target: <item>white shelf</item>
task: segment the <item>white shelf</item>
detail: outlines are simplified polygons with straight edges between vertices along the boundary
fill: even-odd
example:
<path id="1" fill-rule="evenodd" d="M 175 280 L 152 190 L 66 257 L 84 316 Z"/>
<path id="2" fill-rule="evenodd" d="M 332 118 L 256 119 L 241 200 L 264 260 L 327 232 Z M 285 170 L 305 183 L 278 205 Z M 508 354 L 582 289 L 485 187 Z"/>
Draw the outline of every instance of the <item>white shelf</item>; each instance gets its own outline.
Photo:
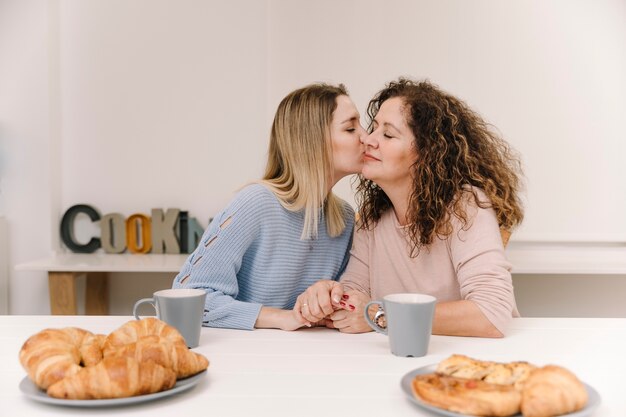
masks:
<path id="1" fill-rule="evenodd" d="M 185 254 L 55 254 L 50 257 L 16 265 L 16 270 L 63 272 L 179 272 L 182 266 L 189 255 Z"/>
<path id="2" fill-rule="evenodd" d="M 618 243 L 613 244 L 593 243 L 549 243 L 527 242 L 511 242 L 505 251 L 508 259 L 513 265 L 513 274 L 591 274 L 609 274 L 626 275 L 626 245 Z"/>
<path id="3" fill-rule="evenodd" d="M 602 274 L 626 275 L 626 244 L 560 243 L 530 242 L 510 242 L 505 251 L 508 258 L 513 265 L 513 274 L 591 274 Z M 64 253 L 17 265 L 16 270 L 63 272 L 179 272 L 182 266 L 189 255 L 185 254 L 72 254 Z"/>

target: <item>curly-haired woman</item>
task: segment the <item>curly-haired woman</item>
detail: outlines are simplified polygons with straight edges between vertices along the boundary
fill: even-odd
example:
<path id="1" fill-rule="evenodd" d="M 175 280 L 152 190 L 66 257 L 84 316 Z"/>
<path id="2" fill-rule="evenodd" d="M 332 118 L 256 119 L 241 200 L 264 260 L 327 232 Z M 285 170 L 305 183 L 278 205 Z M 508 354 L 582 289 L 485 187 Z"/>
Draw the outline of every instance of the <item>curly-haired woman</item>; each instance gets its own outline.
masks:
<path id="1" fill-rule="evenodd" d="M 437 298 L 432 333 L 465 336 L 502 337 L 511 318 L 519 315 L 515 301 L 509 263 L 503 249 L 510 231 L 522 222 L 523 212 L 518 194 L 521 186 L 521 164 L 511 148 L 489 126 L 482 118 L 462 101 L 426 81 L 417 82 L 402 78 L 390 83 L 369 102 L 368 111 L 371 121 L 358 193 L 360 201 L 360 225 L 355 235 L 349 264 L 339 283 L 332 281 L 320 281 L 301 294 L 294 308 L 308 321 L 330 318 L 329 325 L 345 332 L 363 332 L 371 330 L 363 318 L 363 306 L 371 299 L 382 299 L 386 294 L 406 292 L 431 294 Z"/>

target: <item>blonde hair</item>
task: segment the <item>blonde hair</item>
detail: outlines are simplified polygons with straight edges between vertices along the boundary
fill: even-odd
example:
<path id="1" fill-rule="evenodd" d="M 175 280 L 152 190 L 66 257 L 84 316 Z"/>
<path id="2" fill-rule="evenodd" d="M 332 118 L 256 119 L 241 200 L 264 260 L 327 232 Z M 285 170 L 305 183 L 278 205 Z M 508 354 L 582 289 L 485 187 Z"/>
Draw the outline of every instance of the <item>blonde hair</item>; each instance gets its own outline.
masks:
<path id="1" fill-rule="evenodd" d="M 316 83 L 296 90 L 287 95 L 278 106 L 271 129 L 268 159 L 262 182 L 277 196 L 282 206 L 291 211 L 304 210 L 304 223 L 301 239 L 317 238 L 321 207 L 326 223 L 328 233 L 332 238 L 340 235 L 345 228 L 344 213 L 340 200 L 328 190 L 332 180 L 333 169 L 332 148 L 330 141 L 330 126 L 333 114 L 337 106 L 336 97 L 349 94 L 342 84 L 336 86 L 320 83 Z"/>

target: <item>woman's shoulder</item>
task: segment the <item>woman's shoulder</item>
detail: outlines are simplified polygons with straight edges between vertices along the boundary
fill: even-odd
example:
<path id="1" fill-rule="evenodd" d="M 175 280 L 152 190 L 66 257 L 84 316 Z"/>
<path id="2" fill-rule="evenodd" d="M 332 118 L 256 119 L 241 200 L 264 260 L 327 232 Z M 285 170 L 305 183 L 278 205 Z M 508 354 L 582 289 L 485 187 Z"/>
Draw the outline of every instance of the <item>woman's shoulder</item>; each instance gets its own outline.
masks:
<path id="1" fill-rule="evenodd" d="M 464 205 L 482 206 L 491 204 L 491 200 L 487 195 L 482 188 L 470 185 L 464 185 L 459 197 L 463 202 Z"/>
<path id="2" fill-rule="evenodd" d="M 459 197 L 461 204 L 462 212 L 453 211 L 451 219 L 454 228 L 466 229 L 470 226 L 483 225 L 486 223 L 490 224 L 494 222 L 497 224 L 496 214 L 490 199 L 484 191 L 478 187 L 467 185 L 463 189 Z"/>
<path id="3" fill-rule="evenodd" d="M 280 207 L 280 203 L 274 193 L 264 185 L 259 183 L 254 183 L 245 186 L 238 191 L 227 208 L 228 211 L 247 211 L 254 212 L 265 211 L 276 207 Z"/>
<path id="4" fill-rule="evenodd" d="M 361 218 L 361 214 L 357 212 L 356 219 L 356 227 L 359 233 L 363 235 L 374 235 L 384 233 L 382 234 L 388 233 L 389 230 L 403 229 L 404 227 L 400 225 L 394 213 L 393 209 L 386 209 L 377 221 L 370 221 L 366 227 Z"/>
<path id="5" fill-rule="evenodd" d="M 267 200 L 270 201 L 278 201 L 275 195 L 267 186 L 262 183 L 252 183 L 247 185 L 246 185 L 239 190 L 236 195 L 236 198 Z"/>

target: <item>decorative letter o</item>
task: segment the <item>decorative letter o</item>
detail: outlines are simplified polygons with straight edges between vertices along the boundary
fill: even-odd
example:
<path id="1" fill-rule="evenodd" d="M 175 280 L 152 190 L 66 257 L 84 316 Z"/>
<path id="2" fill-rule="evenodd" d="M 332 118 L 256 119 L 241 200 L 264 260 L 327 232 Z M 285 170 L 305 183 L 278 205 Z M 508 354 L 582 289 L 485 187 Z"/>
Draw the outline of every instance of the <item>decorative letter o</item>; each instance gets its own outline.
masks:
<path id="1" fill-rule="evenodd" d="M 152 244 L 151 237 L 151 224 L 150 219 L 148 216 L 141 214 L 134 214 L 126 219 L 126 230 L 127 248 L 132 253 L 148 253 L 151 249 Z M 138 236 L 141 231 L 141 247 L 138 246 Z"/>

